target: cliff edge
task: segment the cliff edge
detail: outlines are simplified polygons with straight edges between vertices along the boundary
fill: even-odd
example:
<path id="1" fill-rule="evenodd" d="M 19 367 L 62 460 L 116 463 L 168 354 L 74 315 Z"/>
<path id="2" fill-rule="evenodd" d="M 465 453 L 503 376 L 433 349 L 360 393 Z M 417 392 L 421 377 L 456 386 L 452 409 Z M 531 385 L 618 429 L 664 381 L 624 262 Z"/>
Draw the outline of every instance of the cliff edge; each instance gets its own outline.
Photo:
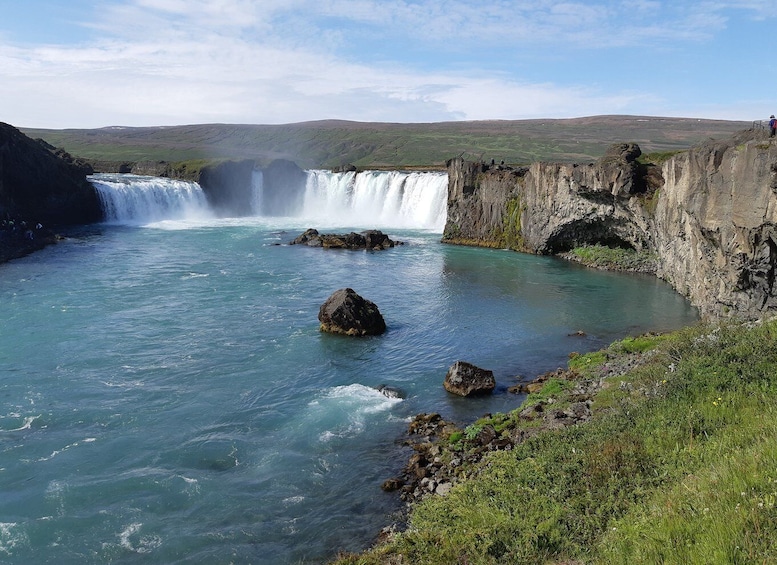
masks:
<path id="1" fill-rule="evenodd" d="M 585 165 L 537 163 L 521 168 L 493 166 L 456 159 L 449 161 L 448 218 L 443 237 L 443 242 L 506 248 L 537 254 L 557 254 L 585 244 L 600 244 L 651 252 L 657 259 L 657 276 L 668 281 L 709 319 L 729 315 L 750 319 L 777 311 L 775 281 L 777 271 L 777 141 L 762 130 L 752 130 L 721 141 L 711 140 L 670 158 L 660 165 L 639 163 L 640 147 L 626 143 L 615 145 L 598 161 Z"/>
<path id="2" fill-rule="evenodd" d="M 31 139 L 12 126 L 0 122 L 0 217 L 15 217 L 50 225 L 84 224 L 98 221 L 103 217 L 98 196 L 93 186 L 87 181 L 86 176 L 92 172 L 91 167 L 44 142 Z"/>

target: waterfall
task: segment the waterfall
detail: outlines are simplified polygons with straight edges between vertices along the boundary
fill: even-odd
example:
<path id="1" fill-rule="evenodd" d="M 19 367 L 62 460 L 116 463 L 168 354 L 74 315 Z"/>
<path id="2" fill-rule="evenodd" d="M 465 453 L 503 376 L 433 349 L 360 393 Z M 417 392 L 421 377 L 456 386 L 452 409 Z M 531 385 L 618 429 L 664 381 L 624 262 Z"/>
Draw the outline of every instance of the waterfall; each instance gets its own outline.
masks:
<path id="1" fill-rule="evenodd" d="M 254 169 L 252 173 L 251 182 L 251 203 L 252 213 L 256 215 L 261 215 L 263 204 L 263 172 L 259 169 Z"/>
<path id="2" fill-rule="evenodd" d="M 221 187 L 229 195 L 243 195 L 250 204 L 249 216 L 283 216 L 299 219 L 314 227 L 424 229 L 442 232 L 446 220 L 448 175 L 443 172 L 372 171 L 336 173 L 320 170 L 310 170 L 293 177 L 270 180 L 257 168 L 246 185 Z M 96 174 L 89 177 L 99 195 L 106 221 L 112 223 L 143 224 L 168 220 L 211 220 L 217 215 L 210 207 L 204 191 L 197 183 L 172 179 L 124 174 Z"/>
<path id="3" fill-rule="evenodd" d="M 99 196 L 107 222 L 138 224 L 167 220 L 199 219 L 212 217 L 204 192 L 197 183 L 172 179 L 122 174 L 96 174 L 89 177 Z"/>
<path id="4" fill-rule="evenodd" d="M 301 216 L 332 225 L 426 229 L 441 231 L 445 225 L 447 209 L 447 174 L 440 172 L 373 171 L 337 173 L 319 170 L 308 171 Z"/>

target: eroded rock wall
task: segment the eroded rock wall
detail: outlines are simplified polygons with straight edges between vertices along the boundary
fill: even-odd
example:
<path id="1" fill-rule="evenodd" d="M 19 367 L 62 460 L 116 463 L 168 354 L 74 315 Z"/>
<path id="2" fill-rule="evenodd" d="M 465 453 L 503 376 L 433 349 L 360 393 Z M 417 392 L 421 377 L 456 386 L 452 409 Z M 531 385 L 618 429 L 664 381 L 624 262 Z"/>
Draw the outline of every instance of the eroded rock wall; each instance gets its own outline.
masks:
<path id="1" fill-rule="evenodd" d="M 650 251 L 658 258 L 658 274 L 691 300 L 706 318 L 730 315 L 753 319 L 777 309 L 777 227 L 777 143 L 760 131 L 750 131 L 726 141 L 709 142 L 668 159 L 659 170 L 636 163 L 639 150 L 632 144 L 620 144 L 595 163 L 580 165 L 534 163 L 527 169 L 508 169 L 475 164 L 456 159 L 449 162 L 448 220 L 442 240 L 446 242 L 509 248 L 538 254 L 553 254 L 585 244 L 599 243 Z"/>
<path id="2" fill-rule="evenodd" d="M 670 282 L 678 291 L 687 296 L 707 315 L 722 315 L 733 313 L 751 318 L 777 310 L 777 300 L 775 296 L 775 275 L 777 265 L 777 142 L 756 133 L 723 142 L 711 142 L 695 148 L 668 161 L 663 168 L 666 187 L 657 202 L 654 222 L 655 246 L 660 258 L 658 275 Z"/>

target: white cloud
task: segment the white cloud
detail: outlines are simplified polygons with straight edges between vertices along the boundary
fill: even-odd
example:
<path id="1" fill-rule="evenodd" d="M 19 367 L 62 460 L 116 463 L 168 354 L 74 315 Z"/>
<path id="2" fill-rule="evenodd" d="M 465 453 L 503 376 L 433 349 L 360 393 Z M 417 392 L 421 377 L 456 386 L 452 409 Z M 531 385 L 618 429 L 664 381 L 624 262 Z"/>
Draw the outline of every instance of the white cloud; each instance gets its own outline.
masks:
<path id="1" fill-rule="evenodd" d="M 621 84 L 615 68 L 599 56 L 613 46 L 632 48 L 637 66 L 643 45 L 674 46 L 706 40 L 727 24 L 731 9 L 757 18 L 774 15 L 771 2 L 703 2 L 690 5 L 654 0 L 579 2 L 505 0 L 478 4 L 467 1 L 289 0 L 124 0 L 103 7 L 95 20 L 81 22 L 98 32 L 98 40 L 82 44 L 25 47 L 0 43 L 0 107 L 17 125 L 33 127 L 94 127 L 106 125 L 160 125 L 212 121 L 275 123 L 332 118 L 368 121 L 412 121 L 575 116 L 608 113 L 641 113 L 647 108 L 671 108 L 662 95 Z M 479 59 L 484 44 L 531 60 L 531 53 L 546 53 L 579 69 L 591 67 L 590 85 L 572 84 L 562 74 L 532 82 L 513 73 L 506 63 L 484 70 Z M 420 60 L 416 51 L 403 60 L 402 50 L 424 44 L 435 62 Z M 361 45 L 385 46 L 379 60 Z"/>

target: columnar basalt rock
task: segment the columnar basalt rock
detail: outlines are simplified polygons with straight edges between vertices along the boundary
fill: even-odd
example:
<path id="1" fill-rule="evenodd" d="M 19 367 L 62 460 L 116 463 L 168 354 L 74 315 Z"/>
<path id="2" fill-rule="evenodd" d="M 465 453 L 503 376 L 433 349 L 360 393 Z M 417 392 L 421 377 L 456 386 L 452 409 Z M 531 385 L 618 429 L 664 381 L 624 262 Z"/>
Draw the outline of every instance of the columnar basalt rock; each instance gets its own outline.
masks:
<path id="1" fill-rule="evenodd" d="M 640 165 L 636 160 L 640 150 L 633 144 L 618 144 L 596 163 L 585 165 L 534 163 L 527 169 L 514 170 L 512 174 L 455 159 L 449 162 L 448 222 L 443 237 L 444 242 L 504 247 L 537 254 L 554 254 L 585 244 L 601 244 L 650 251 L 657 257 L 657 275 L 666 280 L 698 307 L 704 318 L 728 315 L 753 319 L 777 310 L 777 143 L 761 131 L 747 131 L 727 141 L 708 142 L 668 159 L 661 167 Z"/>

